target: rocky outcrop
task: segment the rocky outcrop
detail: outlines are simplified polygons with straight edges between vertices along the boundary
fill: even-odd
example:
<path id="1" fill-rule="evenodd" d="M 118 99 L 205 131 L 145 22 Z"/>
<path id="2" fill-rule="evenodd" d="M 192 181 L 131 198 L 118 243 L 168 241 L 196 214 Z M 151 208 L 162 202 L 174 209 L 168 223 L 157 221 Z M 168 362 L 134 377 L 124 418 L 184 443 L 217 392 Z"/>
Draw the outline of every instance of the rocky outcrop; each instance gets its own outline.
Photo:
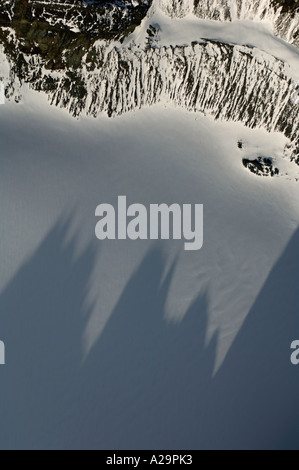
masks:
<path id="1" fill-rule="evenodd" d="M 180 47 L 161 47 L 155 39 L 155 30 L 153 26 L 148 30 L 149 38 L 144 45 L 129 43 L 125 46 L 119 43 L 97 41 L 91 32 L 65 32 L 65 26 L 50 25 L 44 13 L 39 12 L 43 20 L 35 23 L 31 18 L 26 41 L 14 21 L 0 29 L 3 56 L 7 62 L 6 73 L 4 80 L 7 98 L 19 101 L 25 83 L 33 89 L 47 94 L 51 104 L 65 108 L 75 117 L 84 114 L 94 116 L 104 113 L 111 117 L 160 102 L 173 102 L 187 110 L 210 114 L 218 119 L 240 122 L 249 127 L 263 127 L 270 131 L 282 131 L 290 140 L 290 150 L 292 157 L 299 165 L 299 105 L 296 88 L 285 63 L 264 52 L 245 46 L 231 45 L 209 40 Z M 182 10 L 172 10 L 178 15 L 194 4 L 185 0 L 174 4 Z M 201 1 L 201 9 L 207 3 L 221 5 L 239 3 L 223 0 Z M 164 8 L 174 2 L 158 0 Z M 31 16 L 34 2 L 23 2 L 24 8 L 30 4 Z M 149 3 L 128 1 L 123 3 L 144 5 Z M 9 3 L 17 16 L 17 0 L 15 4 Z M 233 14 L 241 16 L 241 11 L 235 10 Z M 73 8 L 82 2 L 75 1 Z M 258 14 L 252 6 L 252 12 Z"/>
<path id="2" fill-rule="evenodd" d="M 221 21 L 246 20 L 266 20 L 272 23 L 275 33 L 282 38 L 298 47 L 299 47 L 299 6 L 298 1 L 294 0 L 156 0 L 156 4 L 168 15 L 174 17 L 181 17 L 191 12 L 203 19 L 209 19 Z"/>

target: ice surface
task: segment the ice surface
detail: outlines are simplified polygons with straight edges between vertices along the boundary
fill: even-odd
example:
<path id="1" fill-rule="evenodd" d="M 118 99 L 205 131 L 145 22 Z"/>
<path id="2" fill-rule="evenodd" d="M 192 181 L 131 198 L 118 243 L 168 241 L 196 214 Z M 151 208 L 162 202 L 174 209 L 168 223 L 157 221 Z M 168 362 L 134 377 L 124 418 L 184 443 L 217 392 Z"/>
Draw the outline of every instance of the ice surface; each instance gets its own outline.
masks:
<path id="1" fill-rule="evenodd" d="M 291 343 L 298 338 L 299 326 L 298 264 L 299 248 L 299 168 L 286 152 L 287 138 L 279 133 L 268 133 L 263 128 L 250 129 L 239 123 L 225 122 L 177 107 L 168 100 L 110 119 L 106 117 L 73 119 L 66 109 L 58 109 L 48 104 L 46 95 L 29 90 L 27 84 L 15 82 L 13 96 L 24 95 L 22 104 L 17 105 L 11 101 L 0 107 L 0 261 L 0 339 L 5 345 L 5 366 L 0 366 L 0 449 L 171 449 L 222 448 L 298 448 L 298 370 L 290 363 Z M 140 47 L 140 55 L 146 46 L 149 26 L 153 25 L 157 32 L 150 47 L 183 45 L 208 39 L 253 47 L 254 56 L 269 59 L 268 54 L 284 60 L 289 68 L 288 78 L 299 79 L 298 50 L 274 35 L 270 21 L 259 22 L 260 8 L 253 23 L 246 20 L 223 23 L 200 19 L 187 12 L 193 2 L 183 0 L 180 18 L 169 18 L 156 7 L 124 43 L 107 45 L 107 53 L 115 48 Z M 129 203 L 204 204 L 204 245 L 199 252 L 185 252 L 182 241 L 98 241 L 95 236 L 95 208 L 102 203 L 116 204 L 118 195 L 126 195 Z M 241 162 L 265 158 L 279 169 L 279 177 L 254 176 Z M 11 79 L 11 69 L 4 55 L 0 53 L 1 76 Z M 169 5 L 168 0 L 161 0 L 159 5 Z"/>
<path id="2" fill-rule="evenodd" d="M 294 78 L 299 78 L 299 49 L 275 35 L 273 29 L 271 22 L 265 21 L 235 20 L 231 22 L 222 22 L 205 19 L 201 19 L 191 13 L 181 18 L 172 18 L 168 16 L 159 9 L 156 9 L 153 13 L 148 15 L 143 21 L 141 25 L 123 42 L 125 46 L 133 40 L 137 43 L 143 43 L 147 36 L 147 32 L 149 25 L 157 26 L 158 32 L 158 46 L 173 46 L 188 45 L 194 41 L 200 41 L 203 39 L 210 39 L 230 44 L 234 44 L 250 46 L 266 52 L 281 60 L 289 64 L 291 72 Z"/>
<path id="3" fill-rule="evenodd" d="M 1 107 L 0 122 L 1 135 L 0 214 L 1 219 L 0 256 L 1 260 L 0 335 L 6 346 L 6 366 L 0 367 L 0 448 L 178 448 L 291 446 L 294 426 L 298 384 L 297 370 L 290 363 L 290 345 L 298 330 L 298 291 L 295 285 L 298 278 L 298 199 L 297 166 L 282 158 L 286 140 L 282 135 L 247 129 L 238 124 L 215 122 L 209 118 L 179 110 L 155 106 L 111 120 L 105 118 L 73 120 L 66 112 L 52 107 L 29 92 L 23 105 L 8 104 Z M 152 203 L 204 203 L 204 246 L 200 252 L 186 253 L 180 241 L 111 241 L 99 242 L 94 235 L 96 205 L 103 202 L 115 203 L 120 194 L 127 195 L 129 202 Z M 242 158 L 262 154 L 274 159 L 278 166 L 285 165 L 281 178 L 258 178 L 243 167 Z"/>

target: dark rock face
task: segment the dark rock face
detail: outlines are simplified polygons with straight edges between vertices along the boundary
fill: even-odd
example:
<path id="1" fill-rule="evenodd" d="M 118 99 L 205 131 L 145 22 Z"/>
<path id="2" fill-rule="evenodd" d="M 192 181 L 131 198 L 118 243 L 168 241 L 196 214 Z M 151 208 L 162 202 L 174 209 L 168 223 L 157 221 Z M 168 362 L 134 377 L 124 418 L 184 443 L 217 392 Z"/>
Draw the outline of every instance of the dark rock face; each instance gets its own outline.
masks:
<path id="1" fill-rule="evenodd" d="M 0 27 L 11 27 L 15 31 L 16 37 L 19 41 L 19 46 L 22 52 L 30 54 L 38 54 L 46 60 L 48 66 L 56 69 L 62 67 L 62 55 L 65 49 L 71 48 L 74 60 L 70 60 L 70 65 L 75 66 L 79 64 L 83 53 L 98 39 L 114 39 L 121 40 L 136 28 L 146 14 L 151 4 L 151 0 L 125 0 L 121 1 L 77 0 L 5 0 L 0 7 Z M 5 35 L 2 30 L 0 41 Z"/>
<path id="2" fill-rule="evenodd" d="M 13 22 L 24 22 L 23 27 L 28 26 L 37 21 L 39 22 L 44 21 L 51 27 L 60 26 L 66 29 L 82 33 L 87 32 L 105 37 L 113 37 L 124 34 L 128 28 L 140 23 L 140 21 L 145 15 L 153 0 L 112 0 L 108 1 L 96 0 L 4 0 L 0 8 L 0 21 L 2 22 L 9 19 Z"/>
<path id="3" fill-rule="evenodd" d="M 273 164 L 272 159 L 264 157 L 258 157 L 257 159 L 251 160 L 247 159 L 243 159 L 243 166 L 256 175 L 261 176 L 271 176 L 271 177 L 279 175 L 279 169 L 273 166 Z"/>
<path id="4" fill-rule="evenodd" d="M 101 113 L 113 116 L 156 103 L 162 100 L 171 101 L 189 110 L 207 113 L 219 119 L 241 122 L 249 127 L 262 126 L 270 131 L 276 130 L 286 135 L 290 140 L 289 156 L 299 164 L 298 148 L 299 136 L 299 102 L 294 100 L 294 85 L 283 62 L 267 54 L 253 53 L 252 48 L 209 40 L 180 47 L 162 47 L 159 43 L 159 25 L 149 25 L 147 32 L 147 41 L 141 46 L 132 43 L 120 46 L 122 39 L 135 29 L 147 13 L 153 0 L 100 1 L 96 0 L 4 0 L 0 6 L 0 47 L 7 58 L 9 73 L 3 80 L 7 99 L 14 99 L 17 103 L 21 99 L 23 83 L 27 83 L 33 89 L 47 94 L 51 104 L 65 108 L 75 117 L 85 114 L 95 117 Z M 193 5 L 187 0 L 164 0 L 164 8 L 172 16 Z M 283 2 L 285 25 L 292 21 L 297 10 Z M 248 6 L 248 15 L 261 13 L 255 11 L 256 0 L 251 3 L 243 1 L 242 15 Z M 272 174 L 269 166 L 258 161 L 254 164 L 246 163 L 247 167 L 258 169 L 261 163 L 264 167 L 262 173 Z M 196 6 L 198 16 L 206 17 L 206 0 Z M 227 6 L 227 0 L 214 0 L 220 14 Z M 268 9 L 274 8 L 272 1 L 263 0 Z M 278 10 L 281 18 L 281 8 L 275 5 Z M 236 0 L 237 8 L 240 2 Z M 212 10 L 207 10 L 210 16 Z"/>

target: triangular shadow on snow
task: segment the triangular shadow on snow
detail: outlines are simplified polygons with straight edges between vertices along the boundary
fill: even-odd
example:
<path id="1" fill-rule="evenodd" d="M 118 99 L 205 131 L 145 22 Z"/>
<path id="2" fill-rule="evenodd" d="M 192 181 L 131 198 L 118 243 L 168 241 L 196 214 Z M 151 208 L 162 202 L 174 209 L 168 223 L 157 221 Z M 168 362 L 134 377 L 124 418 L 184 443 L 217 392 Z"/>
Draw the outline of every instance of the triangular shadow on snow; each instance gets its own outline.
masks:
<path id="1" fill-rule="evenodd" d="M 299 408 L 298 404 L 299 382 L 299 366 L 293 366 L 290 361 L 292 341 L 299 338 L 299 230 L 297 230 L 280 258 L 274 267 L 246 319 L 213 383 L 213 392 L 210 397 L 216 405 L 215 412 L 220 417 L 213 445 L 232 448 L 299 448 L 298 438 L 299 434 Z"/>
<path id="2" fill-rule="evenodd" d="M 50 232 L 33 255 L 23 266 L 0 297 L 0 326 L 1 334 L 6 346 L 6 364 L 0 371 L 0 411 L 0 447 L 19 447 L 24 448 L 33 447 L 47 433 L 54 432 L 65 409 L 65 401 L 78 370 L 78 365 L 81 360 L 81 348 L 82 332 L 87 321 L 83 308 L 87 291 L 87 285 L 94 265 L 94 251 L 88 248 L 79 258 L 75 259 L 75 241 L 66 242 L 68 221 L 59 222 Z"/>
<path id="3" fill-rule="evenodd" d="M 109 448 L 144 447 L 146 441 L 156 446 L 186 445 L 193 426 L 197 426 L 197 405 L 200 382 L 210 380 L 214 364 L 216 337 L 206 350 L 205 343 L 207 316 L 207 303 L 205 295 L 199 296 L 180 325 L 172 324 L 165 319 L 165 306 L 175 263 L 165 276 L 165 261 L 158 249 L 149 252 L 127 284 L 101 336 L 86 360 L 82 364 L 82 337 L 89 315 L 84 310 L 88 284 L 93 270 L 95 253 L 89 248 L 74 262 L 74 243 L 65 244 L 67 227 L 67 222 L 54 228 L 31 258 L 21 269 L 0 297 L 1 331 L 7 347 L 7 366 L 1 370 L 1 406 L 0 448 Z M 194 359 L 198 362 L 198 375 L 194 369 Z"/>
<path id="4" fill-rule="evenodd" d="M 127 284 L 103 332 L 84 363 L 82 363 L 82 337 L 90 313 L 84 309 L 89 280 L 93 272 L 95 253 L 93 249 L 88 249 L 74 261 L 74 243 L 65 244 L 66 224 L 56 226 L 31 258 L 15 277 L 0 298 L 1 335 L 7 346 L 7 366 L 0 369 L 0 448 L 50 448 L 157 449 L 297 447 L 299 414 L 297 404 L 299 387 L 298 370 L 290 362 L 290 343 L 299 336 L 299 291 L 297 286 L 299 277 L 299 230 L 294 236 L 268 278 L 218 373 L 213 377 L 217 343 L 217 335 L 206 345 L 208 305 L 206 294 L 198 295 L 180 324 L 169 323 L 165 318 L 165 306 L 176 263 L 165 276 L 165 260 L 157 248 L 149 252 Z"/>

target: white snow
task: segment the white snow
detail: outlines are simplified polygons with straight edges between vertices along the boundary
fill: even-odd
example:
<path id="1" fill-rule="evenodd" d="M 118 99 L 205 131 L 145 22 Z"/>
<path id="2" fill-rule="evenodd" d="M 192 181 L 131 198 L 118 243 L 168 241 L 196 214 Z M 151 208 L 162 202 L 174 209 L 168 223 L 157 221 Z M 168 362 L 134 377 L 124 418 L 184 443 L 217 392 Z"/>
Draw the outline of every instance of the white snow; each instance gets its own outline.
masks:
<path id="1" fill-rule="evenodd" d="M 75 122 L 64 112 L 49 107 L 44 103 L 32 104 L 32 93 L 23 106 L 7 105 L 1 109 L 1 140 L 3 148 L 1 178 L 2 193 L 1 219 L 7 221 L 1 231 L 1 259 L 5 261 L 5 268 L 1 274 L 2 290 L 58 219 L 72 213 L 74 220 L 69 224 L 77 227 L 71 231 L 79 245 L 92 243 L 99 249 L 105 274 L 103 281 L 104 285 L 98 293 L 102 306 L 92 314 L 85 335 L 87 350 L 94 344 L 107 317 L 121 290 L 136 267 L 136 255 L 143 256 L 149 248 L 149 242 L 95 242 L 93 232 L 95 223 L 94 210 L 98 203 L 115 201 L 118 194 L 126 194 L 130 200 L 146 204 L 158 202 L 205 203 L 205 248 L 192 256 L 181 253 L 177 279 L 169 298 L 169 318 L 180 318 L 201 285 L 200 278 L 204 277 L 204 288 L 210 292 L 212 330 L 222 326 L 225 345 L 218 342 L 218 364 L 224 357 L 224 352 L 231 342 L 269 271 L 296 227 L 298 211 L 298 170 L 296 165 L 283 158 L 283 149 L 287 139 L 279 134 L 270 134 L 262 130 L 251 130 L 237 124 L 215 122 L 209 118 L 173 109 L 167 110 L 157 106 L 111 120 L 104 118 L 97 120 L 86 118 Z M 254 159 L 259 155 L 270 156 L 283 171 L 280 178 L 255 177 L 242 166 L 242 158 Z M 163 248 L 167 253 L 181 249 L 178 242 L 162 242 Z M 118 266 L 132 264 L 119 280 Z M 97 284 L 102 275 L 101 270 L 94 272 L 93 281 Z M 237 148 L 238 139 L 244 142 L 243 151 Z M 234 274 L 244 270 L 244 277 Z M 254 254 L 248 260 L 248 249 Z M 223 282 L 231 287 L 221 288 Z M 183 276 L 181 264 L 185 266 Z"/>
<path id="2" fill-rule="evenodd" d="M 116 203 L 117 195 L 127 195 L 129 202 L 152 203 L 204 203 L 204 245 L 201 251 L 186 254 L 180 241 L 164 241 L 155 246 L 160 252 L 163 260 L 160 283 L 165 277 L 175 259 L 176 263 L 164 307 L 155 312 L 168 329 L 176 322 L 178 329 L 193 300 L 199 295 L 208 295 L 208 316 L 204 342 L 207 346 L 214 335 L 218 335 L 213 375 L 217 372 L 270 272 L 298 226 L 298 183 L 294 179 L 256 177 L 243 167 L 242 158 L 261 154 L 275 158 L 280 165 L 286 139 L 279 134 L 269 134 L 262 130 L 249 130 L 238 124 L 215 122 L 210 118 L 174 109 L 165 109 L 157 106 L 110 120 L 105 118 L 73 120 L 64 112 L 52 107 L 31 92 L 26 95 L 25 105 L 8 104 L 1 108 L 0 121 L 2 151 L 0 180 L 1 196 L 0 216 L 2 221 L 0 244 L 2 315 L 2 333 L 6 331 L 7 363 L 13 374 L 17 371 L 20 357 L 14 358 L 13 351 L 22 347 L 9 341 L 12 331 L 18 330 L 18 316 L 44 316 L 35 304 L 13 284 L 29 268 L 33 283 L 39 288 L 38 273 L 40 261 L 43 274 L 41 280 L 49 288 L 38 295 L 38 307 L 49 303 L 55 323 L 56 312 L 66 312 L 69 319 L 65 348 L 77 338 L 76 354 L 83 368 L 75 373 L 78 379 L 83 371 L 91 353 L 101 341 L 117 306 L 134 273 L 153 245 L 151 241 L 97 241 L 94 234 L 96 205 L 103 202 Z M 52 260 L 43 257 L 44 241 L 58 221 L 65 223 L 65 231 L 59 241 L 61 255 L 72 245 L 71 254 L 74 265 L 90 246 L 94 256 L 86 280 L 86 286 L 78 285 L 84 292 L 84 307 L 82 312 L 86 317 L 86 325 L 76 337 L 74 311 L 68 307 L 70 293 L 66 290 L 66 297 L 57 295 Z M 53 402 L 52 410 L 53 428 L 31 410 L 33 424 L 28 425 L 30 439 L 25 436 L 27 427 L 16 421 L 15 425 L 20 425 L 20 442 L 37 447 L 48 445 L 61 446 L 63 441 L 57 442 L 58 423 L 62 420 L 67 446 L 80 439 L 81 431 L 76 415 L 81 403 L 67 396 L 67 370 L 75 368 L 74 357 L 55 365 L 66 377 L 62 382 L 61 396 L 54 399 L 65 403 L 60 415 Z M 37 350 L 34 362 L 18 372 L 18 384 L 29 380 L 28 387 L 33 387 L 27 368 L 34 367 L 38 376 L 43 363 Z M 116 435 L 103 437 L 99 445 L 121 445 L 126 427 L 120 424 Z M 93 397 L 86 409 L 87 416 L 102 405 Z M 25 321 L 23 335 L 33 334 L 35 326 Z M 144 311 L 143 298 L 135 294 L 141 317 Z M 17 306 L 12 307 L 6 293 L 12 289 Z M 12 434 L 8 433 L 1 442 L 13 447 Z M 153 390 L 143 391 L 138 399 L 145 400 L 147 395 L 160 387 L 158 382 Z M 195 354 L 193 363 L 188 366 L 200 377 Z M 34 384 L 35 393 L 43 403 L 43 392 Z M 286 162 L 289 174 L 297 170 L 295 165 Z M 126 410 L 126 419 L 134 419 L 134 410 Z M 48 370 L 48 380 L 58 380 L 57 376 Z M 48 331 L 55 349 L 55 331 Z M 237 148 L 238 139 L 244 142 L 243 151 Z M 17 396 L 10 399 L 13 407 L 20 400 Z M 106 351 L 108 368 L 111 351 Z M 34 252 L 42 252 L 34 262 Z M 126 326 L 134 333 L 134 324 Z M 130 311 L 123 310 L 123 316 L 130 315 Z M 94 442 L 88 441 L 87 446 L 98 445 Z M 5 381 L 3 368 L 0 373 Z"/>
<path id="3" fill-rule="evenodd" d="M 222 22 L 210 20 L 202 20 L 190 12 L 182 18 L 172 18 L 163 13 L 159 8 L 155 8 L 155 10 L 145 18 L 140 26 L 124 41 L 123 45 L 126 46 L 133 40 L 136 44 L 144 44 L 147 36 L 147 30 L 150 25 L 156 26 L 159 30 L 157 46 L 160 47 L 172 45 L 173 46 L 188 45 L 195 41 L 201 42 L 204 39 L 209 39 L 230 44 L 246 45 L 264 51 L 285 62 L 290 66 L 290 73 L 296 80 L 299 76 L 299 52 L 297 48 L 276 36 L 273 31 L 273 25 L 268 21 L 235 20 L 231 22 Z"/>
<path id="4" fill-rule="evenodd" d="M 0 339 L 5 345 L 5 366 L 0 366 L 0 448 L 45 448 L 160 449 L 297 447 L 297 421 L 298 370 L 290 364 L 290 345 L 298 333 L 298 283 L 299 169 L 285 154 L 286 137 L 260 129 L 249 129 L 240 124 L 217 121 L 208 116 L 186 111 L 169 103 L 136 110 L 113 119 L 104 117 L 72 119 L 67 111 L 49 106 L 46 95 L 33 92 L 23 86 L 24 100 L 20 105 L 9 102 L 0 107 L 0 144 L 1 152 L 0 191 Z M 182 241 L 98 241 L 95 236 L 95 208 L 102 203 L 116 204 L 118 195 L 126 195 L 129 203 L 204 204 L 204 245 L 199 252 L 185 252 Z M 288 62 L 294 77 L 298 76 L 298 51 L 274 36 L 266 23 L 235 22 L 226 24 L 202 21 L 190 15 L 182 19 L 170 19 L 157 10 L 127 41 L 145 42 L 147 25 L 159 23 L 158 45 L 183 44 L 207 38 L 240 44 L 250 44 Z M 280 171 L 279 177 L 257 177 L 242 165 L 242 158 L 254 159 L 260 156 L 271 158 Z M 1 53 L 0 68 L 7 80 L 9 73 L 7 62 Z"/>

